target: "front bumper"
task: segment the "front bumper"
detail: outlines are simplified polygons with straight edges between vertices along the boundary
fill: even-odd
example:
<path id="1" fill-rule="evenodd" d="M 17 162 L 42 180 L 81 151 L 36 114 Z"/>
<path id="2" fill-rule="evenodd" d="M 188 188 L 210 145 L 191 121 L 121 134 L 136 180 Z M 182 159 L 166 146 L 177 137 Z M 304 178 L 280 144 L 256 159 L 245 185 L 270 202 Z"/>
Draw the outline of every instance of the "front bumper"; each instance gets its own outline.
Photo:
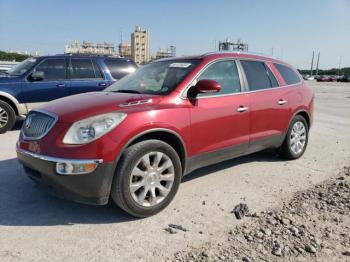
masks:
<path id="1" fill-rule="evenodd" d="M 87 174 L 69 175 L 61 175 L 56 172 L 56 163 L 78 161 L 91 161 L 89 160 L 76 160 L 56 158 L 37 154 L 18 148 L 17 149 L 17 154 L 19 162 L 23 165 L 27 175 L 34 180 L 45 186 L 48 191 L 58 197 L 82 203 L 100 205 L 107 204 L 109 198 L 110 190 L 114 174 L 114 163 L 99 163 L 96 169 L 92 172 Z"/>

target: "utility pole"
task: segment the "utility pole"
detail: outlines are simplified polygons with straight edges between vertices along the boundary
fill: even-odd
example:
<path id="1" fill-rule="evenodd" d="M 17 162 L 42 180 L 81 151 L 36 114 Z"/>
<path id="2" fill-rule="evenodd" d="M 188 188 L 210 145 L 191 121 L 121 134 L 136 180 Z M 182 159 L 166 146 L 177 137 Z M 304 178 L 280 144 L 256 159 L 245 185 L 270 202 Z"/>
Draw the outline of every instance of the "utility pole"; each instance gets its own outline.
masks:
<path id="1" fill-rule="evenodd" d="M 319 65 L 320 52 L 318 52 L 317 62 L 316 69 L 316 74 L 318 77 Z"/>
<path id="2" fill-rule="evenodd" d="M 339 60 L 338 73 L 338 77 L 340 74 L 341 68 L 342 56 L 340 56 Z"/>
<path id="3" fill-rule="evenodd" d="M 312 57 L 311 66 L 310 73 L 311 77 L 313 74 L 313 66 L 314 56 L 314 52 L 313 50 Z"/>
<path id="4" fill-rule="evenodd" d="M 274 56 L 274 47 L 272 47 L 271 52 L 271 56 Z"/>

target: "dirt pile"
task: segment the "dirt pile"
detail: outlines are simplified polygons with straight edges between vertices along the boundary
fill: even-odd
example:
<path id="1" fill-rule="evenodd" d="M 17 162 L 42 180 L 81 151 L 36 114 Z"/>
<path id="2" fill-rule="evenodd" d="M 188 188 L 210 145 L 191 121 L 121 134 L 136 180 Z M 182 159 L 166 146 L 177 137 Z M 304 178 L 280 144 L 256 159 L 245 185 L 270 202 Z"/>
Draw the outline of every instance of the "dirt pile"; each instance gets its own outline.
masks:
<path id="1" fill-rule="evenodd" d="M 308 261 L 312 260 L 323 261 L 350 261 L 350 167 L 345 167 L 336 178 L 328 180 L 307 190 L 296 193 L 290 202 L 286 204 L 279 210 L 270 210 L 259 213 L 254 213 L 243 219 L 247 221 L 242 225 L 234 228 L 227 233 L 227 242 L 218 244 L 208 243 L 202 248 L 184 252 L 177 252 L 173 261 L 270 261 L 289 260 Z"/>

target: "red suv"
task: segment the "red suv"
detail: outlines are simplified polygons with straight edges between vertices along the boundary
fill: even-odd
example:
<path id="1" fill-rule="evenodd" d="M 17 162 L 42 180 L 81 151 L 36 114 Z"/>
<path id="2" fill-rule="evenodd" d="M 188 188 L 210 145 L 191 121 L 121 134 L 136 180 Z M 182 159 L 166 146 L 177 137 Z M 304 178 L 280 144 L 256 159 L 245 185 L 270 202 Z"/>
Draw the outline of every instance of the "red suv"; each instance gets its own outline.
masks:
<path id="1" fill-rule="evenodd" d="M 298 72 L 286 63 L 267 57 L 238 53 L 213 53 L 195 57 L 175 58 L 157 61 L 144 66 L 132 74 L 120 80 L 102 92 L 87 93 L 56 100 L 39 109 L 30 111 L 23 125 L 17 145 L 18 158 L 31 178 L 47 186 L 52 193 L 79 202 L 94 204 L 106 204 L 111 196 L 115 203 L 130 214 L 139 217 L 150 216 L 164 209 L 174 197 L 183 176 L 198 168 L 269 148 L 276 148 L 286 159 L 296 159 L 303 155 L 308 142 L 308 133 L 312 122 L 313 106 L 313 93 L 304 83 Z"/>

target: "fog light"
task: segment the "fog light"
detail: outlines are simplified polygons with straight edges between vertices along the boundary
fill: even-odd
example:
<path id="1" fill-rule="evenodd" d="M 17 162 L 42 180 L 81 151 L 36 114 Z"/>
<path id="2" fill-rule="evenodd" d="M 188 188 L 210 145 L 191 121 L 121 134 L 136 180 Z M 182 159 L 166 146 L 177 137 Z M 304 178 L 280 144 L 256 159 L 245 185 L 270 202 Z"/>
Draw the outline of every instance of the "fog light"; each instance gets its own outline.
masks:
<path id="1" fill-rule="evenodd" d="M 96 168 L 97 168 L 98 164 L 97 162 L 91 162 L 77 163 L 68 162 L 64 163 L 56 163 L 56 172 L 59 174 L 66 175 L 73 174 L 85 174 L 93 172 Z"/>

